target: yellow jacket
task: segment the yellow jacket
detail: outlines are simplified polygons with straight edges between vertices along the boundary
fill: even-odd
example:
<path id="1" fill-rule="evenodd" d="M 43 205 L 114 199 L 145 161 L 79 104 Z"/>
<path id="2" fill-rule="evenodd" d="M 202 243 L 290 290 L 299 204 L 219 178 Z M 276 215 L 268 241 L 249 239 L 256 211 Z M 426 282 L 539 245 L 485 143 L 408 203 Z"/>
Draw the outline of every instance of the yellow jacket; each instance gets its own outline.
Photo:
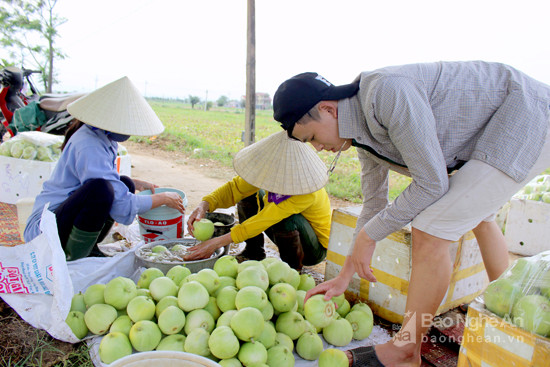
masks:
<path id="1" fill-rule="evenodd" d="M 267 201 L 267 194 L 263 197 L 264 207 L 258 214 L 234 226 L 231 230 L 231 238 L 234 243 L 240 243 L 261 233 L 269 227 L 294 214 L 301 214 L 308 220 L 317 236 L 319 241 L 324 248 L 328 247 L 331 218 L 331 208 L 327 191 L 323 188 L 315 192 L 308 194 L 292 196 L 278 204 Z M 223 185 L 201 200 L 209 202 L 209 210 L 213 211 L 218 208 L 229 208 L 241 200 L 259 191 L 260 189 L 248 183 L 239 176 L 235 176 L 232 180 Z"/>

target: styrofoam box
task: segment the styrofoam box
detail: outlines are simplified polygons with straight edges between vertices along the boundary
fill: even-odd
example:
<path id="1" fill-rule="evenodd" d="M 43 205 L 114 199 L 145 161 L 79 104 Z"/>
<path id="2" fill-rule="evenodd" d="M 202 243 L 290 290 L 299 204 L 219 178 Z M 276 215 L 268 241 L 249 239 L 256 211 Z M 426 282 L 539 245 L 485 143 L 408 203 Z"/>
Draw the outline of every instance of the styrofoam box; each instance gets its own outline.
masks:
<path id="1" fill-rule="evenodd" d="M 373 255 L 371 267 L 377 280 L 374 284 L 360 278 L 355 274 L 346 291 L 346 299 L 353 301 L 360 300 L 369 304 L 375 314 L 393 323 L 402 323 L 405 310 L 406 300 L 411 271 L 411 234 L 410 225 L 378 242 Z M 472 232 L 468 232 L 458 241 L 451 243 L 449 250 L 453 267 L 451 282 L 446 294 L 437 311 L 437 315 L 471 301 L 487 287 L 488 280 L 476 239 Z M 329 280 L 337 276 L 342 267 L 351 244 L 357 220 L 361 207 L 336 208 L 333 212 L 325 273 L 325 279 Z"/>
<path id="2" fill-rule="evenodd" d="M 8 157 L 0 156 L 0 201 L 10 204 L 14 204 L 20 199 L 28 197 L 34 197 L 42 190 L 42 185 L 50 176 L 54 169 L 57 162 L 47 162 L 19 159 Z"/>
<path id="3" fill-rule="evenodd" d="M 505 236 L 509 251 L 520 255 L 531 256 L 550 249 L 550 204 L 538 201 L 514 198 L 510 200 L 510 207 L 507 215 L 505 231 Z"/>
<path id="4" fill-rule="evenodd" d="M 54 169 L 57 162 L 46 162 L 31 160 L 18 159 L 10 157 L 0 156 L 0 202 L 4 202 L 10 204 L 16 204 L 19 199 L 36 197 L 42 191 L 42 184 L 49 179 Z M 131 176 L 131 159 L 129 155 L 117 157 L 117 170 L 122 175 Z"/>
<path id="5" fill-rule="evenodd" d="M 128 154 L 121 156 L 117 156 L 116 162 L 117 170 L 119 174 L 120 175 L 124 175 L 130 177 L 131 177 L 131 158 L 129 154 Z"/>
<path id="6" fill-rule="evenodd" d="M 457 367 L 483 367 L 490 366 L 499 367 L 503 366 L 534 367 L 548 366 L 550 362 L 550 339 L 527 331 L 509 323 L 486 309 L 484 305 L 476 300 L 469 305 L 464 332 L 458 359 Z"/>

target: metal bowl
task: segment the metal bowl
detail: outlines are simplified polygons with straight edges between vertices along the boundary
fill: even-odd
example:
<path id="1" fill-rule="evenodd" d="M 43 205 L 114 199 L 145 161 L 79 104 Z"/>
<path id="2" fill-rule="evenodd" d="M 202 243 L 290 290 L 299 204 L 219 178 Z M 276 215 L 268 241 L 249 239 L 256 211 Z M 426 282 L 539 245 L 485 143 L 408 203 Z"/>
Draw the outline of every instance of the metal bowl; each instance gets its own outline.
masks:
<path id="1" fill-rule="evenodd" d="M 223 255 L 224 255 L 227 249 L 225 247 L 217 249 L 211 257 L 207 259 L 196 260 L 192 261 L 184 261 L 175 256 L 173 259 L 153 260 L 149 258 L 148 254 L 152 248 L 158 245 L 162 245 L 171 250 L 174 245 L 180 245 L 190 247 L 195 245 L 200 242 L 193 238 L 183 238 L 185 239 L 164 240 L 156 241 L 145 244 L 135 250 L 135 262 L 138 267 L 144 267 L 149 268 L 153 267 L 161 270 L 166 274 L 168 270 L 177 265 L 181 265 L 185 266 L 195 273 L 205 268 L 212 268 L 217 259 Z"/>

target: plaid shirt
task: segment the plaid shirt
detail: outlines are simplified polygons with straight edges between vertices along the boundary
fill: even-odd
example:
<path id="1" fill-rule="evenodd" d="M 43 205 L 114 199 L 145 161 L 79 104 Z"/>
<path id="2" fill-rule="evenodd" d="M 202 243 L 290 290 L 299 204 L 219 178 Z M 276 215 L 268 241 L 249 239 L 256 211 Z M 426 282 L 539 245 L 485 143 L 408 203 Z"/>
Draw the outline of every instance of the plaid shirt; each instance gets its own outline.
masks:
<path id="1" fill-rule="evenodd" d="M 360 90 L 356 96 L 339 101 L 338 120 L 340 137 L 354 139 L 362 169 L 363 208 L 356 228 L 364 227 L 370 237 L 378 241 L 412 221 L 416 215 L 443 196 L 448 189 L 448 170 L 470 159 L 481 160 L 502 171 L 518 182 L 523 181 L 539 155 L 546 138 L 550 113 L 550 87 L 506 65 L 476 61 L 472 62 L 444 62 L 389 67 L 360 74 Z M 411 176 L 413 181 L 392 204 L 388 205 L 388 169 Z"/>

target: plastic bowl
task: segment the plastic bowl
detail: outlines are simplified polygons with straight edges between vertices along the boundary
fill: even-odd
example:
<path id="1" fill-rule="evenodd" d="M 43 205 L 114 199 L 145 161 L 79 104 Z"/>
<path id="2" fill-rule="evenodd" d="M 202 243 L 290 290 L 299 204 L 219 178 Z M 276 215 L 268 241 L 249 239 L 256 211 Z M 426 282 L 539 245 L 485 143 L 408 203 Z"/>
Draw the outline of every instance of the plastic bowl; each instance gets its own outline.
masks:
<path id="1" fill-rule="evenodd" d="M 215 223 L 217 222 L 225 224 L 223 225 L 219 225 L 215 226 L 215 231 L 214 229 L 213 237 L 218 237 L 225 234 L 229 233 L 232 227 L 235 225 L 236 221 L 235 216 L 226 214 L 223 213 L 214 212 L 210 213 L 206 213 L 205 217 Z"/>
<path id="2" fill-rule="evenodd" d="M 221 367 L 221 365 L 211 360 L 201 356 L 185 352 L 167 351 L 150 351 L 146 352 L 135 353 L 117 360 L 110 364 L 109 367 L 177 367 Z"/>
<path id="3" fill-rule="evenodd" d="M 177 265 L 183 265 L 190 269 L 194 273 L 195 273 L 205 268 L 213 268 L 214 264 L 220 256 L 221 257 L 226 252 L 226 248 L 221 248 L 215 251 L 211 258 L 191 261 L 179 261 L 175 260 L 171 261 L 153 261 L 146 256 L 147 252 L 143 250 L 150 249 L 157 245 L 162 245 L 170 249 L 177 244 L 180 244 L 191 247 L 200 242 L 193 238 L 183 238 L 185 239 L 164 240 L 156 241 L 145 244 L 139 247 L 135 251 L 135 262 L 138 267 L 144 267 L 149 268 L 153 267 L 161 270 L 166 274 L 168 270 Z"/>

